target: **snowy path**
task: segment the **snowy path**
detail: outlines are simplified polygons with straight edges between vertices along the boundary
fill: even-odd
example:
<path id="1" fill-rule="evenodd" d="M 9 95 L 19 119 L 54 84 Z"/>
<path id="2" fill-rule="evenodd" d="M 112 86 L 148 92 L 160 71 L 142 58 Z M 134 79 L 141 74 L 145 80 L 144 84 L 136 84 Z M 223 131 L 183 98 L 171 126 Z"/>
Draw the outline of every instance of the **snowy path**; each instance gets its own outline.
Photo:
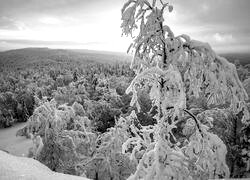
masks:
<path id="1" fill-rule="evenodd" d="M 31 140 L 26 138 L 27 137 L 16 137 L 16 131 L 25 126 L 25 123 L 19 123 L 9 128 L 1 129 L 0 130 L 0 150 L 5 150 L 9 152 L 11 154 L 19 156 L 27 156 L 28 152 L 28 149 L 32 146 L 32 142 Z"/>

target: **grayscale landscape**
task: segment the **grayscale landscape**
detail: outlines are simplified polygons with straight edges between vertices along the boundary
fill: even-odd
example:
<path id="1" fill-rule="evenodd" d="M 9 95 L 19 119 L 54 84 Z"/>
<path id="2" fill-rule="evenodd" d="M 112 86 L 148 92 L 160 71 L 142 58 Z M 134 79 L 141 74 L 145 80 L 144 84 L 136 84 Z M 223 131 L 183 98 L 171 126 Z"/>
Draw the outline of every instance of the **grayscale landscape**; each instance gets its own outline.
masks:
<path id="1" fill-rule="evenodd" d="M 250 174 L 250 33 L 249 14 L 250 0 L 220 0 L 108 0 L 96 1 L 74 0 L 30 0 L 0 0 L 0 180 L 32 179 L 37 180 L 53 179 L 112 180 L 185 180 L 230 179 L 250 179 Z"/>

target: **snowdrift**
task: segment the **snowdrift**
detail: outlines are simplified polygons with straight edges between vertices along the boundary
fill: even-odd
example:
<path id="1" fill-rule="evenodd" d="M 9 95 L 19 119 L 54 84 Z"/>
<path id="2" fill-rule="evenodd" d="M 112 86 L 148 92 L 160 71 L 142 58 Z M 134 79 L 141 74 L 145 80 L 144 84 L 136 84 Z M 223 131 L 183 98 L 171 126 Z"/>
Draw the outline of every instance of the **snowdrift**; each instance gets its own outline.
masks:
<path id="1" fill-rule="evenodd" d="M 49 179 L 58 180 L 90 180 L 88 179 L 83 177 L 79 177 L 65 174 L 53 172 L 49 168 L 37 161 L 33 159 L 24 157 L 18 157 L 14 156 L 2 151 L 0 151 L 0 179 L 3 180 L 17 180 L 15 179 L 22 180 L 45 180 Z"/>

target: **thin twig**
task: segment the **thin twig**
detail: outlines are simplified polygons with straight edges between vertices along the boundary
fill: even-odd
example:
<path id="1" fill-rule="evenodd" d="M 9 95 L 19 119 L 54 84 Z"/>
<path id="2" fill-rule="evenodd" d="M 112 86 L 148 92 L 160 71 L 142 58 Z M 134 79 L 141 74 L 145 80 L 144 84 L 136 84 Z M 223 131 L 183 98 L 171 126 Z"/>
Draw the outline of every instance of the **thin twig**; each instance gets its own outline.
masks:
<path id="1" fill-rule="evenodd" d="M 198 121 L 194 114 L 193 114 L 189 111 L 187 109 L 183 109 L 184 111 L 185 112 L 191 116 L 195 121 L 197 127 L 202 137 L 204 137 L 201 129 Z"/>

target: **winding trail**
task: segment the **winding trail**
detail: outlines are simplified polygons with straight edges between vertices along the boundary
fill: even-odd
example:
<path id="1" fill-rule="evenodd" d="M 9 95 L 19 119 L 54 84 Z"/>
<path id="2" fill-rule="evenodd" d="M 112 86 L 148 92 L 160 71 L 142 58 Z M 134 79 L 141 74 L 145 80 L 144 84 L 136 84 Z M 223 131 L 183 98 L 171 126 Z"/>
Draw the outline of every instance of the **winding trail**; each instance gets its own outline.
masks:
<path id="1" fill-rule="evenodd" d="M 27 137 L 16 137 L 16 134 L 17 130 L 18 130 L 25 126 L 25 123 L 18 123 L 9 128 L 0 129 L 0 150 L 3 150 L 8 152 L 11 154 L 18 156 L 27 156 L 29 148 L 32 147 L 32 142 L 31 140 L 26 138 Z"/>

